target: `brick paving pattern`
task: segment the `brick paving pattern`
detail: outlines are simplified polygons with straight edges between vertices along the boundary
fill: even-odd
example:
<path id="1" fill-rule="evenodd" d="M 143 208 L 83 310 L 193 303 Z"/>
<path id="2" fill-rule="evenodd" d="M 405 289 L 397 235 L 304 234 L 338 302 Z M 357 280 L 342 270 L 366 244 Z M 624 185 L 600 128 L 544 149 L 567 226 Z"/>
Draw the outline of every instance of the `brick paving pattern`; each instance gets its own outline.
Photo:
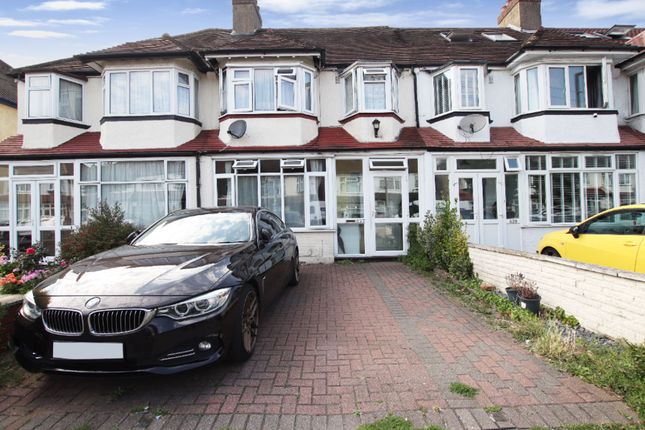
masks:
<path id="1" fill-rule="evenodd" d="M 581 423 L 628 422 L 636 416 L 616 395 L 555 370 L 518 344 L 505 332 L 496 331 L 478 316 L 436 290 L 429 282 L 395 261 L 347 265 L 304 266 L 301 286 L 287 290 L 263 316 L 263 326 L 254 357 L 242 365 L 221 364 L 179 375 L 110 378 L 31 375 L 17 388 L 0 391 L 0 429 L 71 429 L 87 424 L 93 429 L 355 429 L 359 424 L 376 421 L 390 412 L 406 417 L 418 426 L 436 424 L 449 429 L 526 428 Z M 458 380 L 481 390 L 473 400 L 449 392 L 449 385 Z M 486 414 L 485 406 L 501 405 L 501 413 Z"/>

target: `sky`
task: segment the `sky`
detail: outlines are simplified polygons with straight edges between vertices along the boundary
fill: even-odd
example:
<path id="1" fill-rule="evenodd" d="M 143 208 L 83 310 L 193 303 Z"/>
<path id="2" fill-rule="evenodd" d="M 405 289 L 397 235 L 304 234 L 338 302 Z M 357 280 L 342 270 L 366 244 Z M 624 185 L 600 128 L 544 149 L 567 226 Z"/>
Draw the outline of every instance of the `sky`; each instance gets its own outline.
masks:
<path id="1" fill-rule="evenodd" d="M 231 0 L 0 0 L 0 59 L 16 67 L 58 59 L 131 41 L 160 36 L 164 33 L 179 34 L 207 28 L 231 28 Z M 264 28 L 291 27 L 331 27 L 384 25 L 404 27 L 494 27 L 501 7 L 505 0 L 259 0 Z M 542 0 L 543 25 L 550 27 L 609 27 L 614 24 L 633 24 L 641 26 L 645 23 L 645 0 Z"/>

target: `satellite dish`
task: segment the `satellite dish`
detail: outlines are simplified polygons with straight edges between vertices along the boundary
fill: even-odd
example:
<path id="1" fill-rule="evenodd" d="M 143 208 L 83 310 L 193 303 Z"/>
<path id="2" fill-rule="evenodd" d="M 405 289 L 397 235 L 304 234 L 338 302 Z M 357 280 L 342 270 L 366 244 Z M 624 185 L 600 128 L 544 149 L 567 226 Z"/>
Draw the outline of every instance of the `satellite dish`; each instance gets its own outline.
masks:
<path id="1" fill-rule="evenodd" d="M 483 115 L 477 114 L 471 114 L 462 118 L 458 126 L 459 130 L 468 135 L 474 134 L 482 130 L 489 122 L 488 117 Z"/>
<path id="2" fill-rule="evenodd" d="M 228 133 L 232 136 L 237 139 L 243 137 L 246 132 L 247 128 L 247 124 L 245 120 L 237 120 L 232 123 L 231 124 L 228 129 Z"/>

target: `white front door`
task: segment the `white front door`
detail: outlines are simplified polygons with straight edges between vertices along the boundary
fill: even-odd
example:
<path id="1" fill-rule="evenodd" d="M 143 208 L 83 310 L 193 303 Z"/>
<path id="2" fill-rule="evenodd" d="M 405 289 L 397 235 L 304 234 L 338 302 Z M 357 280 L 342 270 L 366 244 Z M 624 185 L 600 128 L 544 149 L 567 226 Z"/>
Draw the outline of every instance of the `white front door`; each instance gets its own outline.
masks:
<path id="1" fill-rule="evenodd" d="M 55 252 L 57 219 L 56 218 L 56 181 L 21 181 L 13 183 L 15 199 L 14 211 L 15 223 L 15 236 L 13 242 L 16 248 L 23 251 L 38 242 L 47 249 L 47 254 L 53 256 Z"/>
<path id="2" fill-rule="evenodd" d="M 503 204 L 501 182 L 496 174 L 467 174 L 457 176 L 456 190 L 458 203 L 458 211 L 465 224 L 470 241 L 474 243 L 493 246 L 502 246 L 502 238 L 500 220 L 503 216 Z"/>
<path id="3" fill-rule="evenodd" d="M 408 217 L 408 194 L 407 175 L 402 172 L 381 172 L 375 171 L 370 173 L 369 190 L 369 200 L 371 215 L 366 226 L 367 248 L 369 254 L 377 256 L 392 256 L 404 254 L 405 249 L 406 221 Z"/>

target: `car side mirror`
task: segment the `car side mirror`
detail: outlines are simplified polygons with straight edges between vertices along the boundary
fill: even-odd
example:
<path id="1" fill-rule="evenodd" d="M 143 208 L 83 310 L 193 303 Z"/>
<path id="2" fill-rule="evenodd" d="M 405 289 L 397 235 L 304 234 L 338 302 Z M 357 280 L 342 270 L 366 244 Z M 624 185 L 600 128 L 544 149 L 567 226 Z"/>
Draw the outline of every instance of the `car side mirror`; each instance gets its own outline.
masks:
<path id="1" fill-rule="evenodd" d="M 126 240 L 128 244 L 132 244 L 136 239 L 141 233 L 141 231 L 137 230 L 132 232 L 127 236 Z"/>
<path id="2" fill-rule="evenodd" d="M 272 239 L 272 235 L 268 228 L 261 228 L 259 234 L 259 238 L 261 243 L 264 244 L 268 243 Z"/>
<path id="3" fill-rule="evenodd" d="M 579 238 L 580 234 L 580 230 L 579 226 L 574 226 L 569 229 L 569 233 L 575 238 Z"/>

